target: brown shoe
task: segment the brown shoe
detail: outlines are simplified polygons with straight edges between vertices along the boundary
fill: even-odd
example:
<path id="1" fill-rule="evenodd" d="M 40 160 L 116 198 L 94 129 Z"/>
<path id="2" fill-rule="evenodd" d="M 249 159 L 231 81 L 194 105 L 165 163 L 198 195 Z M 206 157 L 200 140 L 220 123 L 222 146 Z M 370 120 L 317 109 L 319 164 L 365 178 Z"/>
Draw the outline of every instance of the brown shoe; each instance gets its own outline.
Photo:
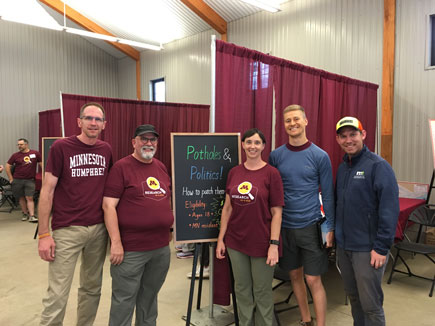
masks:
<path id="1" fill-rule="evenodd" d="M 300 321 L 300 326 L 314 326 L 314 324 L 313 320 L 312 320 L 308 322 Z"/>

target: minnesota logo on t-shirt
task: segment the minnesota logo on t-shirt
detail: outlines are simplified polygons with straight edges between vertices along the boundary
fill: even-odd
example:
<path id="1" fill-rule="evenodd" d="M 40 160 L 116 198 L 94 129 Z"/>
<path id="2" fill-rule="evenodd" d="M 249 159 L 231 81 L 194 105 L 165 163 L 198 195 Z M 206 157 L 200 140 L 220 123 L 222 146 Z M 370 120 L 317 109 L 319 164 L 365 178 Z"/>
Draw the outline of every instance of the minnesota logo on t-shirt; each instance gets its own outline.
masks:
<path id="1" fill-rule="evenodd" d="M 143 192 L 144 197 L 155 200 L 161 200 L 165 198 L 167 190 L 164 189 L 165 185 L 160 183 L 158 179 L 152 176 L 151 176 L 147 178 L 145 182 L 142 182 Z"/>
<path id="2" fill-rule="evenodd" d="M 243 181 L 243 182 L 238 185 L 238 186 L 233 188 L 231 192 L 231 197 L 234 201 L 235 199 L 235 204 L 242 205 L 240 206 L 251 204 L 255 202 L 255 200 L 258 190 L 258 188 L 253 186 L 251 182 L 247 181 Z"/>

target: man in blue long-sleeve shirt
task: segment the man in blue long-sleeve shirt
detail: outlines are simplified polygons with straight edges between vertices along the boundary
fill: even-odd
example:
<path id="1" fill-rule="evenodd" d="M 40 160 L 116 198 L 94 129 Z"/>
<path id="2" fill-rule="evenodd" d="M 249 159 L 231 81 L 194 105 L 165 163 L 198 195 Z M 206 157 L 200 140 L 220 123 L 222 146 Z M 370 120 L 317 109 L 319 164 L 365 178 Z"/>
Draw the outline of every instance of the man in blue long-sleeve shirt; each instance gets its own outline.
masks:
<path id="1" fill-rule="evenodd" d="M 337 256 L 346 292 L 350 299 L 355 326 L 385 326 L 385 320 L 383 308 L 383 293 L 381 284 L 386 265 L 389 250 L 393 242 L 399 213 L 398 185 L 392 168 L 385 160 L 368 150 L 363 142 L 366 137 L 366 132 L 359 120 L 353 117 L 344 117 L 336 125 L 337 134 L 336 138 L 338 143 L 346 154 L 337 172 L 336 193 L 336 230 Z"/>
<path id="2" fill-rule="evenodd" d="M 299 105 L 290 105 L 284 109 L 284 126 L 290 141 L 272 152 L 269 159 L 270 164 L 278 169 L 283 181 L 285 196 L 285 205 L 282 216 L 282 226 L 283 256 L 280 261 L 280 267 L 289 272 L 292 285 L 299 307 L 302 319 L 300 325 L 312 325 L 311 316 L 308 306 L 304 275 L 313 297 L 315 312 L 318 326 L 324 326 L 326 317 L 326 294 L 320 277 L 328 270 L 327 251 L 321 246 L 316 223 L 322 218 L 319 196 L 319 187 L 322 195 L 323 206 L 326 218 L 326 247 L 332 247 L 334 233 L 334 211 L 333 182 L 331 164 L 328 154 L 307 139 L 306 132 L 307 121 L 304 108 Z"/>

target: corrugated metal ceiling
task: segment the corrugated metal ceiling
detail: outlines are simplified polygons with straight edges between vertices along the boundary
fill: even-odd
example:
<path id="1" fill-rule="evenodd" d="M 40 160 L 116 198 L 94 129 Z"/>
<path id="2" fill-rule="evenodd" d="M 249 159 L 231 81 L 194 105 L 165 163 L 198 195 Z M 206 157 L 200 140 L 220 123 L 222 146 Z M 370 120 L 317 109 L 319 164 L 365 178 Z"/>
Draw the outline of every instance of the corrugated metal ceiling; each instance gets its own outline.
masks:
<path id="1" fill-rule="evenodd" d="M 158 45 L 165 44 L 178 39 L 182 39 L 202 32 L 211 29 L 209 25 L 179 0 L 65 0 L 61 0 L 76 11 L 118 37 Z M 228 23 L 261 11 L 261 9 L 240 0 L 202 0 L 215 11 Z M 22 4 L 26 9 L 30 1 L 35 1 L 43 7 L 49 15 L 55 19 L 59 25 L 68 27 L 81 28 L 68 19 L 64 22 L 64 17 L 37 0 L 25 0 Z M 126 56 L 103 41 L 85 38 L 112 55 L 119 58 Z M 288 2 L 288 0 L 265 0 L 273 2 Z M 29 13 L 30 7 L 26 14 L 36 15 L 38 13 Z M 7 2 L 11 0 L 0 0 Z M 140 51 L 144 50 L 136 48 Z"/>

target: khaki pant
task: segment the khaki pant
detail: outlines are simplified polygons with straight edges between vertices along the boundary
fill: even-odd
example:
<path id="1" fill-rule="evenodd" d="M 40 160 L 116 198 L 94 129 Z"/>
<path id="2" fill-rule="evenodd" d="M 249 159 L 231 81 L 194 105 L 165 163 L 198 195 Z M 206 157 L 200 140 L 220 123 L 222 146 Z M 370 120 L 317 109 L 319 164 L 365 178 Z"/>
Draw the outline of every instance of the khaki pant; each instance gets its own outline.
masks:
<path id="1" fill-rule="evenodd" d="M 239 320 L 239 326 L 249 326 L 253 325 L 260 326 L 273 326 L 274 308 L 272 289 L 272 284 L 274 271 L 274 267 L 266 264 L 266 257 L 252 257 L 235 250 L 227 247 L 227 249 L 231 262 L 235 284 L 235 290 Z"/>
<path id="2" fill-rule="evenodd" d="M 72 226 L 63 228 L 53 231 L 53 237 L 56 245 L 55 252 L 55 260 L 49 263 L 48 286 L 47 294 L 43 301 L 44 309 L 42 313 L 40 325 L 63 325 L 63 321 L 70 290 L 78 257 L 81 252 L 80 285 L 78 292 L 77 325 L 83 326 L 92 325 L 96 315 L 100 299 L 103 267 L 106 254 L 107 244 L 107 233 L 104 223 L 91 226 Z"/>

